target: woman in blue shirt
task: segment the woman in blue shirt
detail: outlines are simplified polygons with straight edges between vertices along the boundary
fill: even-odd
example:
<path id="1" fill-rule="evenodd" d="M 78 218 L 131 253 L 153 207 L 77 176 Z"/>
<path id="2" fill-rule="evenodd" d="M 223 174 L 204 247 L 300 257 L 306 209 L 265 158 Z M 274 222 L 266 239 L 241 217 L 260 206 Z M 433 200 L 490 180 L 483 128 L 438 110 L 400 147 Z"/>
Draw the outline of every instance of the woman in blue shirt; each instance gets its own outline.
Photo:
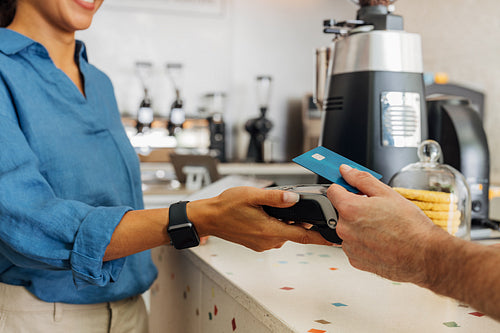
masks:
<path id="1" fill-rule="evenodd" d="M 169 223 L 169 209 L 144 210 L 138 159 L 123 129 L 111 82 L 107 76 L 89 63 L 84 43 L 75 40 L 75 31 L 88 28 L 103 0 L 8 0 L 1 3 L 0 31 L 0 319 L 4 321 L 6 331 L 33 331 L 32 325 L 41 331 L 53 331 L 65 321 L 64 332 L 82 328 L 86 331 L 103 332 L 120 321 L 143 316 L 133 322 L 137 332 L 146 331 L 144 312 L 134 304 L 121 318 L 110 314 L 115 306 L 139 303 L 140 298 L 136 297 L 149 288 L 157 273 L 147 250 L 171 242 L 166 230 Z M 188 203 L 186 209 L 188 218 L 195 226 L 199 236 L 214 235 L 259 251 L 279 247 L 287 240 L 304 243 L 327 244 L 319 234 L 303 228 L 282 223 L 266 215 L 259 206 L 268 205 L 283 207 L 292 205 L 299 199 L 292 193 L 241 187 L 230 189 L 217 197 Z M 83 321 L 87 316 L 84 311 L 75 316 L 60 317 L 61 309 L 96 311 L 96 303 L 103 320 L 93 312 L 91 320 Z M 35 319 L 28 314 L 38 313 L 41 308 L 53 311 L 50 315 Z M 22 314 L 13 318 L 13 313 Z"/>

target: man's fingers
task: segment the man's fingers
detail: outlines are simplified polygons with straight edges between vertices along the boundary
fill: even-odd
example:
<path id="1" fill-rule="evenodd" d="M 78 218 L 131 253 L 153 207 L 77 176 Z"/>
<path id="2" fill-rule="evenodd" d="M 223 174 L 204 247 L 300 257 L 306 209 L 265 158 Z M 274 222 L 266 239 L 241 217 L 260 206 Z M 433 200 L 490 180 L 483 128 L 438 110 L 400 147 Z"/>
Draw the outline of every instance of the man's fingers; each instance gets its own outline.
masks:
<path id="1" fill-rule="evenodd" d="M 334 207 L 339 207 L 342 203 L 343 202 L 352 202 L 360 196 L 358 195 L 348 191 L 343 187 L 337 184 L 333 184 L 328 188 L 327 192 L 327 196 L 328 198 L 332 203 Z"/>
<path id="2" fill-rule="evenodd" d="M 390 190 L 390 187 L 378 180 L 367 172 L 361 171 L 344 164 L 340 166 L 340 171 L 343 177 L 350 185 L 355 187 L 364 194 L 371 196 L 375 196 L 382 195 L 386 193 Z"/>

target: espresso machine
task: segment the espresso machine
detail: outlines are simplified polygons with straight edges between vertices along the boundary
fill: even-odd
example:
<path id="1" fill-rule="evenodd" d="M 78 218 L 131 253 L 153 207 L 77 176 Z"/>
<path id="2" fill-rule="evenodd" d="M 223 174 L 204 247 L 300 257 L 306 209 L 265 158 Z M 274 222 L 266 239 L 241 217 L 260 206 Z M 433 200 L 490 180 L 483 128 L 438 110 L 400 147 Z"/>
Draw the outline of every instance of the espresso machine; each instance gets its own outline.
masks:
<path id="1" fill-rule="evenodd" d="M 469 186 L 472 205 L 471 211 L 472 225 L 491 227 L 498 230 L 498 221 L 489 220 L 489 188 L 490 158 L 488 142 L 482 123 L 481 113 L 473 107 L 470 99 L 464 97 L 440 94 L 435 94 L 427 97 L 427 108 L 429 116 L 429 137 L 439 142 L 443 153 L 443 162 L 452 166 L 463 174 Z"/>
<path id="2" fill-rule="evenodd" d="M 329 47 L 316 50 L 316 86 L 314 99 L 319 109 L 323 111 L 323 129 L 319 144 L 383 175 L 382 181 L 388 183 L 393 175 L 403 167 L 417 161 L 417 149 L 422 140 L 427 138 L 427 120 L 424 89 L 422 53 L 420 35 L 403 31 L 403 18 L 392 13 L 394 1 L 384 0 L 352 0 L 360 6 L 356 19 L 338 22 L 331 20 L 324 21 L 324 33 L 333 35 L 333 42 Z M 319 183 L 326 182 L 320 178 Z"/>

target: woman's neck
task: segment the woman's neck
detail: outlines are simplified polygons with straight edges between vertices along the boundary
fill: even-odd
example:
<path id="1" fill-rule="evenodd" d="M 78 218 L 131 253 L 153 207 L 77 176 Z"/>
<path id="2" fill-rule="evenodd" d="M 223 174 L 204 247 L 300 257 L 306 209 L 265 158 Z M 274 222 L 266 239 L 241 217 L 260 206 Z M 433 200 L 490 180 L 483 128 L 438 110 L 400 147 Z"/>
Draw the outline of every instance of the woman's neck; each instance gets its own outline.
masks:
<path id="1" fill-rule="evenodd" d="M 67 68 L 76 65 L 74 62 L 75 42 L 75 32 L 64 32 L 53 27 L 46 23 L 38 24 L 26 24 L 25 20 L 29 20 L 29 17 L 17 16 L 7 28 L 20 33 L 42 44 L 47 50 L 51 58 L 57 67 L 61 69 Z"/>
<path id="2" fill-rule="evenodd" d="M 67 31 L 52 24 L 45 19 L 35 10 L 30 10 L 30 8 L 19 8 L 12 22 L 7 28 L 20 33 L 42 44 L 47 50 L 56 67 L 63 71 L 75 84 L 82 94 L 84 94 L 83 82 L 80 73 L 79 69 L 74 59 L 75 53 L 75 31 Z"/>

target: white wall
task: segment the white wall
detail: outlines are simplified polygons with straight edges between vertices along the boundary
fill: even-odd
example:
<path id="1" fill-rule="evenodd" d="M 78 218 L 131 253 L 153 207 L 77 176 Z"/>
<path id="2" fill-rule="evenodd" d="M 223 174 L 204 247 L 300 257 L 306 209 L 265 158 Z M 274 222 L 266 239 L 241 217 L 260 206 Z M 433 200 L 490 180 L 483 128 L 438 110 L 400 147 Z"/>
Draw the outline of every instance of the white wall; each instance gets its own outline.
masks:
<path id="1" fill-rule="evenodd" d="M 234 0 L 234 10 L 233 73 L 233 102 L 234 110 L 239 110 L 239 122 L 258 114 L 255 101 L 255 91 L 253 83 L 257 74 L 272 74 L 274 87 L 269 116 L 275 126 L 270 139 L 276 142 L 278 152 L 275 156 L 282 160 L 302 153 L 301 148 L 300 115 L 301 99 L 305 93 L 312 91 L 313 77 L 313 53 L 315 48 L 329 44 L 331 37 L 322 33 L 322 20 L 335 16 L 339 18 L 353 17 L 356 7 L 343 0 L 272 0 Z M 238 142 L 240 147 L 245 147 L 247 135 L 241 131 Z"/>
<path id="2" fill-rule="evenodd" d="M 500 2 L 496 0 L 421 0 L 417 1 L 401 0 L 396 3 L 398 12 L 404 15 L 406 30 L 417 32 L 422 35 L 423 45 L 424 67 L 426 71 L 436 72 L 441 71 L 449 74 L 450 81 L 479 89 L 486 93 L 485 117 L 484 126 L 488 137 L 491 159 L 491 183 L 500 184 L 500 118 L 500 42 Z"/>
<path id="3" fill-rule="evenodd" d="M 233 157 L 245 157 L 248 136 L 242 129 L 244 121 L 258 114 L 255 98 L 255 76 L 262 74 L 272 74 L 275 82 L 269 116 L 276 125 L 270 136 L 277 142 L 274 156 L 278 161 L 289 158 L 300 152 L 299 101 L 305 93 L 312 91 L 312 53 L 314 48 L 328 44 L 330 37 L 322 34 L 322 20 L 326 18 L 349 19 L 355 17 L 356 7 L 346 0 L 225 0 L 225 7 L 220 15 L 185 14 L 165 11 L 126 11 L 107 5 L 113 0 L 106 0 L 92 27 L 79 35 L 87 44 L 91 61 L 110 75 L 115 85 L 120 109 L 134 112 L 140 100 L 141 92 L 133 70 L 135 60 L 152 60 L 157 67 L 154 96 L 157 111 L 165 114 L 173 97 L 163 69 L 165 62 L 181 61 L 186 65 L 185 92 L 188 109 L 195 111 L 200 103 L 200 96 L 209 91 L 226 91 L 229 97 L 226 119 L 238 130 L 238 134 L 231 137 Z M 497 129 L 500 121 L 500 66 L 497 60 L 500 54 L 500 22 L 498 18 L 500 3 L 496 0 L 401 0 L 396 3 L 396 13 L 404 16 L 406 30 L 422 34 L 425 71 L 443 71 L 449 74 L 451 81 L 482 89 L 487 95 L 485 122 L 492 158 L 492 182 L 500 183 L 500 144 L 500 133 Z"/>
<path id="4" fill-rule="evenodd" d="M 79 33 L 78 37 L 86 42 L 90 61 L 107 73 L 114 83 L 120 110 L 134 113 L 141 99 L 141 90 L 138 79 L 134 75 L 133 63 L 137 60 L 151 60 L 156 66 L 153 96 L 157 113 L 167 114 L 173 95 L 163 67 L 166 62 L 181 62 L 185 64 L 185 97 L 188 110 L 195 112 L 200 104 L 200 97 L 208 91 L 225 91 L 228 95 L 227 120 L 236 130 L 235 135 L 231 133 L 232 157 L 245 158 L 249 136 L 243 129 L 245 120 L 258 116 L 256 101 L 256 76 L 269 73 L 275 79 L 268 116 L 276 125 L 271 134 L 274 145 L 274 159 L 282 161 L 301 153 L 298 105 L 304 94 L 312 91 L 313 59 L 313 49 L 328 44 L 330 37 L 322 34 L 322 20 L 334 16 L 341 19 L 354 17 L 356 7 L 344 0 L 225 0 L 223 12 L 219 15 L 176 13 L 165 11 L 132 11 L 110 5 L 105 1 L 89 30 Z"/>

